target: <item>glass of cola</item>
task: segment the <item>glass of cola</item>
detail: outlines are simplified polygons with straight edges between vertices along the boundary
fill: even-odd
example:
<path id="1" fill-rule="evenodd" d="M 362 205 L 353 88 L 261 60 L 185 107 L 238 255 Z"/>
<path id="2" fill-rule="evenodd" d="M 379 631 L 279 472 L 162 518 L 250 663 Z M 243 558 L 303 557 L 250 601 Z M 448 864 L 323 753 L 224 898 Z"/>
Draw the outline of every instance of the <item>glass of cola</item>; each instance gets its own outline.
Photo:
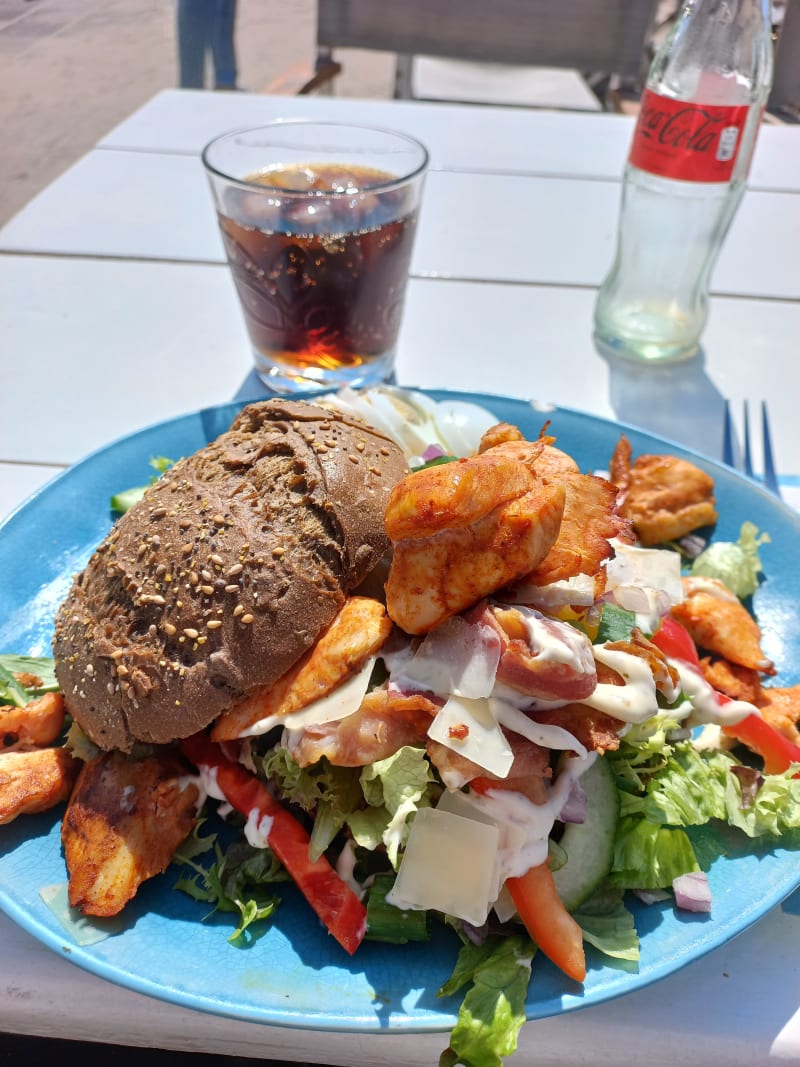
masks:
<path id="1" fill-rule="evenodd" d="M 207 144 L 202 157 L 214 198 L 220 230 L 249 333 L 257 373 L 271 389 L 285 394 L 379 383 L 392 374 L 428 155 L 424 146 L 406 134 L 356 125 L 286 120 L 256 128 L 226 133 Z"/>

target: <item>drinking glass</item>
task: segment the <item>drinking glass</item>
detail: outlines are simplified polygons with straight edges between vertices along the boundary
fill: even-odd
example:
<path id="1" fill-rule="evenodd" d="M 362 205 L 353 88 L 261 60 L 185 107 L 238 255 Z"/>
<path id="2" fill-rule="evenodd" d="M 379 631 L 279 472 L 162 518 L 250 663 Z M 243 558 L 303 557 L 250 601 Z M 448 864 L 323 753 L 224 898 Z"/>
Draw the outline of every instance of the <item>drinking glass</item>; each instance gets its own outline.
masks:
<path id="1" fill-rule="evenodd" d="M 208 143 L 202 157 L 215 202 L 220 230 L 250 336 L 257 373 L 272 390 L 299 394 L 320 388 L 376 384 L 392 374 L 428 155 L 424 146 L 404 133 L 347 124 L 287 120 L 225 134 Z"/>

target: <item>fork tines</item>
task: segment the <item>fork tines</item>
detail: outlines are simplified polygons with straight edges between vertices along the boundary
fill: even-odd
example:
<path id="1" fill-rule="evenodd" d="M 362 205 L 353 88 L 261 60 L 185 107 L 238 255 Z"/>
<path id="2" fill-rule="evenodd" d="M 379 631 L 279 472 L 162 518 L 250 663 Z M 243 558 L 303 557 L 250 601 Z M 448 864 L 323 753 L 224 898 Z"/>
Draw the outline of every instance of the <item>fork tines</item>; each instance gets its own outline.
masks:
<path id="1" fill-rule="evenodd" d="M 770 426 L 766 401 L 762 400 L 761 408 L 762 426 L 762 439 L 764 474 L 764 483 L 771 492 L 780 497 L 780 489 L 774 459 Z"/>
<path id="2" fill-rule="evenodd" d="M 763 460 L 764 469 L 763 480 L 765 487 L 776 496 L 781 497 L 775 465 L 767 406 L 766 401 L 761 401 L 761 425 Z M 735 468 L 739 467 L 737 460 L 737 440 L 728 400 L 726 400 L 724 411 L 723 462 Z M 745 399 L 743 406 L 743 442 L 741 458 L 741 467 L 749 477 L 754 477 L 752 457 L 750 418 L 748 403 Z"/>

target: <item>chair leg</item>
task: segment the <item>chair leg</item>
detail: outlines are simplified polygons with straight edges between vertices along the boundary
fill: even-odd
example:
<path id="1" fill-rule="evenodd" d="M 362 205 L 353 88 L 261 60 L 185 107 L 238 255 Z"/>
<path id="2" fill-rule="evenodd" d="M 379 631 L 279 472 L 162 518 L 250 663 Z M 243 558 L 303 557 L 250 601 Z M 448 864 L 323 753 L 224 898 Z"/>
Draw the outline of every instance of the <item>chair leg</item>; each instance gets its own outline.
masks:
<path id="1" fill-rule="evenodd" d="M 412 99 L 413 95 L 412 77 L 413 63 L 414 56 L 407 54 L 399 54 L 396 56 L 395 71 L 395 82 L 394 97 L 397 99 Z"/>

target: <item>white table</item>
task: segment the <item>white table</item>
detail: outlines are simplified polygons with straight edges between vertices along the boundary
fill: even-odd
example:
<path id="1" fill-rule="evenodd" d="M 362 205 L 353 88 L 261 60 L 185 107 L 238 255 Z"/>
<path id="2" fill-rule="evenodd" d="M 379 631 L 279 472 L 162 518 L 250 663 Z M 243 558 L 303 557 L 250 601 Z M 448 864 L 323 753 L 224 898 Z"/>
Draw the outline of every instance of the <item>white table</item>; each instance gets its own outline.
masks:
<path id="1" fill-rule="evenodd" d="M 432 157 L 398 357 L 397 376 L 402 384 L 500 392 L 550 401 L 644 427 L 719 457 L 723 398 L 730 398 L 737 416 L 744 397 L 769 399 L 781 471 L 800 474 L 800 437 L 795 426 L 800 328 L 800 128 L 765 126 L 757 147 L 748 191 L 715 271 L 704 361 L 675 369 L 611 365 L 597 355 L 590 339 L 594 294 L 612 256 L 622 172 L 632 121 L 620 116 L 310 98 L 287 98 L 167 91 L 119 126 L 0 231 L 0 387 L 11 399 L 0 420 L 0 511 L 9 510 L 61 468 L 123 433 L 234 396 L 251 370 L 246 336 L 216 229 L 198 152 L 215 133 L 285 115 L 317 115 L 405 129 L 427 143 Z M 614 1003 L 526 1026 L 514 1064 L 608 1065 L 643 1057 L 654 1067 L 701 1063 L 729 1067 L 800 1062 L 800 918 L 797 899 L 733 941 L 677 975 Z M 59 959 L 0 915 L 0 1031 L 348 1065 L 431 1065 L 441 1049 L 440 1036 L 359 1037 L 273 1029 L 189 1012 L 107 984 Z"/>

